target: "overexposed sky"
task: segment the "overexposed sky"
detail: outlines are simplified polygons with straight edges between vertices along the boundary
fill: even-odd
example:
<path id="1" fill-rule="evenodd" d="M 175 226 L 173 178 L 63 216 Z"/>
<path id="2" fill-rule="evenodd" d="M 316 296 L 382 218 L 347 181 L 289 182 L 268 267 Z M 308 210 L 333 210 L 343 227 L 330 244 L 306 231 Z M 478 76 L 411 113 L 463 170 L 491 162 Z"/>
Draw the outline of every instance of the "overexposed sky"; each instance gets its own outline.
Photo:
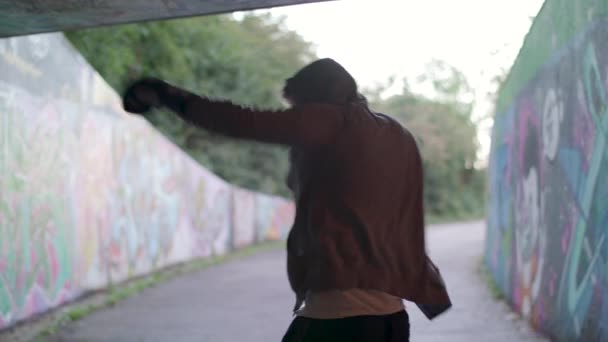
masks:
<path id="1" fill-rule="evenodd" d="M 535 16 L 542 5 L 542 0 L 340 0 L 276 8 L 269 11 L 273 14 L 286 16 L 286 25 L 314 44 L 319 57 L 330 57 L 342 64 L 352 73 L 362 87 L 370 87 L 379 82 L 385 82 L 391 75 L 400 79 L 404 76 L 415 77 L 423 71 L 424 65 L 434 59 L 443 60 L 463 71 L 481 99 L 490 89 L 489 80 L 503 68 L 507 69 L 511 66 L 531 25 L 531 17 Z M 487 154 L 489 148 L 488 121 L 480 125 L 481 155 Z M 491 106 L 487 101 L 479 100 L 474 117 L 480 116 L 490 111 Z"/>
<path id="2" fill-rule="evenodd" d="M 286 16 L 288 26 L 316 45 L 319 57 L 332 57 L 344 65 L 363 86 L 386 80 L 391 74 L 402 75 L 418 72 L 426 62 L 433 58 L 443 59 L 457 67 L 474 79 L 483 68 L 493 67 L 497 62 L 489 53 L 500 48 L 513 60 L 531 23 L 530 17 L 535 15 L 542 4 L 540 0 L 339 0 L 271 9 L 270 13 Z"/>

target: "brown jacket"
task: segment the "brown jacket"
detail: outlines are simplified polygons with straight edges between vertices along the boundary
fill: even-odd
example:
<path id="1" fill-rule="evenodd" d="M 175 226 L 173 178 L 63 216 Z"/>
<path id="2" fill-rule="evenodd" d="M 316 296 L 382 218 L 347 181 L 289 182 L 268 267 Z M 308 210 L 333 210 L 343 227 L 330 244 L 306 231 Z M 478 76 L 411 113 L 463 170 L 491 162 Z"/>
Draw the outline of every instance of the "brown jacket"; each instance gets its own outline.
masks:
<path id="1" fill-rule="evenodd" d="M 423 174 L 421 158 L 414 137 L 396 121 L 384 115 L 371 112 L 362 104 L 343 105 L 308 104 L 281 111 L 262 111 L 239 107 L 228 102 L 213 101 L 192 95 L 180 105 L 180 116 L 196 125 L 228 136 L 290 146 L 299 152 L 306 167 L 295 167 L 298 176 L 305 179 L 297 193 L 296 223 L 303 231 L 306 243 L 295 253 L 306 257 L 306 276 L 297 280 L 296 288 L 316 291 L 355 288 L 380 290 L 422 305 L 447 308 L 451 304 L 445 285 L 438 270 L 429 259 L 425 250 L 423 195 Z"/>

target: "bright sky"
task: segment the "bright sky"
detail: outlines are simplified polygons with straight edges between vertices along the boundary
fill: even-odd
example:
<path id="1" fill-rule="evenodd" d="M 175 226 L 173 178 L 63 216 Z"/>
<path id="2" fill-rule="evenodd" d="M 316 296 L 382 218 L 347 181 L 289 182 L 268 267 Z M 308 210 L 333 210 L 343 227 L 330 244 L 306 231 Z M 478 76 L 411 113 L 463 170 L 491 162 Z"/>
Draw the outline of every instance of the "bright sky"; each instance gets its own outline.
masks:
<path id="1" fill-rule="evenodd" d="M 331 57 L 345 66 L 363 88 L 388 80 L 391 75 L 415 77 L 423 71 L 424 65 L 434 58 L 443 60 L 456 67 L 464 73 L 480 97 L 491 89 L 488 81 L 503 68 L 507 69 L 511 66 L 531 25 L 531 18 L 537 14 L 542 4 L 542 0 L 340 0 L 270 9 L 273 14 L 286 16 L 286 25 L 316 45 L 318 57 Z M 492 122 L 484 121 L 480 126 L 481 158 L 489 151 L 489 128 Z M 474 116 L 480 116 L 491 111 L 491 105 L 486 101 L 479 101 Z"/>

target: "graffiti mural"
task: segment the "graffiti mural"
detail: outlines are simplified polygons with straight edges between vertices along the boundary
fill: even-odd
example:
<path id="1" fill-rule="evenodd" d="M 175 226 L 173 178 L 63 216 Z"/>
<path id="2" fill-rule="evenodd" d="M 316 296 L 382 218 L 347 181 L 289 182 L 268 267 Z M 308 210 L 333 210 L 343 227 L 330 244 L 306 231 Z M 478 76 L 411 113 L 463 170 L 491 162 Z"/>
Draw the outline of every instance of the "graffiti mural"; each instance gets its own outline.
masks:
<path id="1" fill-rule="evenodd" d="M 192 161 L 189 164 L 191 173 L 189 177 L 185 178 L 192 182 L 188 187 L 190 201 L 187 202 L 184 214 L 189 222 L 195 233 L 191 238 L 193 246 L 199 256 L 223 255 L 228 251 L 231 245 L 230 237 L 231 225 L 231 213 L 232 187 L 209 172 L 201 172 L 200 167 L 196 162 Z"/>
<path id="2" fill-rule="evenodd" d="M 242 189 L 235 188 L 232 193 L 232 218 L 233 230 L 232 243 L 237 249 L 251 244 L 255 241 L 255 200 L 254 195 L 252 192 Z"/>
<path id="3" fill-rule="evenodd" d="M 23 93 L 11 88 L 6 83 L 0 83 L 2 94 L 0 125 L 1 130 L 0 143 L 0 169 L 3 173 L 0 182 L 0 323 L 34 314 L 54 304 L 68 299 L 74 270 L 72 252 L 73 232 L 67 228 L 72 225 L 73 216 L 69 208 L 70 199 L 69 192 L 71 177 L 69 147 L 63 150 L 62 145 L 68 145 L 70 137 L 60 136 L 60 126 L 66 123 L 66 114 L 50 103 L 42 99 L 32 100 Z M 58 143 L 52 149 L 45 145 L 47 140 L 54 140 Z M 48 125 L 42 116 L 51 119 L 54 124 Z M 15 312 L 14 308 L 22 308 L 20 312 Z"/>
<path id="4" fill-rule="evenodd" d="M 286 200 L 235 188 L 203 168 L 155 130 L 143 119 L 123 112 L 117 95 L 69 44 L 59 33 L 0 40 L 0 173 L 0 306 L 0 330 L 97 289 L 180 262 L 227 253 L 232 249 L 255 243 L 258 231 L 263 231 L 261 240 L 276 240 L 286 236 L 293 218 L 292 204 Z M 256 203 L 272 197 L 271 205 L 258 210 Z"/>
<path id="5" fill-rule="evenodd" d="M 489 175 L 490 190 L 486 252 L 486 261 L 499 286 L 517 310 L 530 319 L 534 326 L 559 340 L 608 341 L 608 180 L 608 43 L 608 19 L 590 17 L 588 25 L 578 32 L 540 68 L 536 75 L 524 84 L 508 106 L 497 114 L 494 126 Z M 542 24 L 553 8 L 547 4 L 539 16 Z"/>
<path id="6" fill-rule="evenodd" d="M 255 200 L 256 211 L 255 224 L 256 236 L 259 242 L 266 241 L 270 241 L 285 240 L 293 222 L 295 214 L 295 207 L 294 203 L 278 197 L 258 195 Z"/>

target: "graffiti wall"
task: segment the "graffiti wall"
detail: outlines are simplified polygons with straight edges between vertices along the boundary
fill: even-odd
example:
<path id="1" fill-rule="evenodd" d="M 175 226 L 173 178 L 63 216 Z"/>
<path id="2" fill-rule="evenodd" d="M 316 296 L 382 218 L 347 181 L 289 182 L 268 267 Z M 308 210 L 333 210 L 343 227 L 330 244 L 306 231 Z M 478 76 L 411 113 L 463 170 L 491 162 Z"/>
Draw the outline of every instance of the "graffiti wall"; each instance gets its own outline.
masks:
<path id="1" fill-rule="evenodd" d="M 60 33 L 0 39 L 0 329 L 64 303 L 92 290 L 183 261 L 220 254 L 257 242 L 284 238 L 293 219 L 293 204 L 283 199 L 234 188 L 200 166 L 140 118 L 123 112 L 116 94 L 68 43 Z"/>
<path id="2" fill-rule="evenodd" d="M 558 340 L 608 341 L 608 39 L 608 4 L 604 1 L 586 1 L 548 0 L 539 14 L 501 93 L 495 120 L 490 161 L 490 191 L 486 253 L 486 262 L 503 292 L 514 307 L 531 321 L 534 326 Z"/>

